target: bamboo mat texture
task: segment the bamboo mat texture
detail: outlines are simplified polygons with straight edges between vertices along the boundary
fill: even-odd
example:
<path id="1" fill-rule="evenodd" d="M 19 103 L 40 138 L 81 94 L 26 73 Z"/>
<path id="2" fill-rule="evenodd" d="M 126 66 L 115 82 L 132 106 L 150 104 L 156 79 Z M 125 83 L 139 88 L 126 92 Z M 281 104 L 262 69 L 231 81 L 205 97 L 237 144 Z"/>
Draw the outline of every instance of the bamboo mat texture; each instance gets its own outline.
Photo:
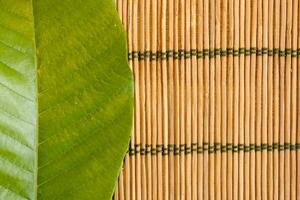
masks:
<path id="1" fill-rule="evenodd" d="M 115 0 L 117 9 L 126 31 L 129 51 L 128 57 L 134 76 L 135 103 L 134 112 L 134 122 L 130 146 L 124 162 L 114 196 L 114 200 L 143 200 L 162 199 L 166 200 L 237 199 L 300 199 L 300 41 L 300 0 Z"/>

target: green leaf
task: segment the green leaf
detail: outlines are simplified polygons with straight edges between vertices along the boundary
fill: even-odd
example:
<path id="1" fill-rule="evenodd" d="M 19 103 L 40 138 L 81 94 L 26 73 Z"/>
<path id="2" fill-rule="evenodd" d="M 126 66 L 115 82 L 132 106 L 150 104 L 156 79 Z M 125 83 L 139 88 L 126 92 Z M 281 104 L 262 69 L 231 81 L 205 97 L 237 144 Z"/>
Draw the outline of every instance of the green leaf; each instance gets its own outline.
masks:
<path id="1" fill-rule="evenodd" d="M 131 73 L 126 60 L 127 55 L 125 35 L 113 4 L 113 0 L 0 0 L 0 200 L 37 199 L 65 199 L 107 199 L 111 198 L 124 155 L 128 144 L 132 121 L 133 94 Z"/>

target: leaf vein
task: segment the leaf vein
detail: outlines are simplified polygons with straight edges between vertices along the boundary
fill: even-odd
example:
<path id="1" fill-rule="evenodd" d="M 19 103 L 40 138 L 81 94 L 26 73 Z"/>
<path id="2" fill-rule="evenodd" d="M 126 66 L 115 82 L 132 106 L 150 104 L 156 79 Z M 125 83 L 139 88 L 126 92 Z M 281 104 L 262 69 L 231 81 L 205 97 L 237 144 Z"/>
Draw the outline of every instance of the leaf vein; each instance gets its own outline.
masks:
<path id="1" fill-rule="evenodd" d="M 36 125 L 23 119 L 18 117 L 17 116 L 6 111 L 0 108 L 0 110 L 2 113 L 3 114 L 4 113 L 8 115 L 10 117 L 14 118 L 23 122 L 29 125 L 34 126 Z"/>
<path id="2" fill-rule="evenodd" d="M 9 87 L 1 82 L 0 81 L 0 85 L 2 85 L 2 86 L 10 91 L 15 94 L 33 103 L 34 101 L 34 100 L 27 97 L 22 94 L 19 93 Z"/>

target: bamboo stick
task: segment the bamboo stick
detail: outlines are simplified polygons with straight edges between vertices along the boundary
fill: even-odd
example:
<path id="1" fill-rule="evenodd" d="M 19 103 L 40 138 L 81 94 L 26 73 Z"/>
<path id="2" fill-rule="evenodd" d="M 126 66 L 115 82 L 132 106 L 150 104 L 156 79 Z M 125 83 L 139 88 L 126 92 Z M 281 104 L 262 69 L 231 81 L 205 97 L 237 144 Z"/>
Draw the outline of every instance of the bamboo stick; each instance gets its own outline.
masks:
<path id="1" fill-rule="evenodd" d="M 256 108 L 255 114 L 256 112 L 255 125 L 255 148 L 258 148 L 257 147 L 261 150 L 262 130 L 262 75 L 262 64 L 263 66 L 262 54 L 261 50 L 263 46 L 262 39 L 263 41 L 262 30 L 263 23 L 262 6 L 262 2 L 261 0 L 257 0 L 257 32 L 256 30 L 257 37 L 257 41 L 256 45 L 257 49 L 256 68 L 256 101 L 255 110 Z M 261 178 L 262 176 L 261 155 L 261 151 L 255 151 L 255 159 L 256 157 L 255 163 L 256 177 L 255 181 L 256 181 L 255 187 L 256 191 L 256 199 L 261 199 L 262 197 L 262 188 L 261 190 L 262 184 Z"/>
<path id="2" fill-rule="evenodd" d="M 233 79 L 233 141 L 233 152 L 233 186 L 233 199 L 237 200 L 238 198 L 238 193 L 239 183 L 238 179 L 239 173 L 239 166 L 238 168 L 239 160 L 238 154 L 239 134 L 240 130 L 239 129 L 239 80 L 239 75 L 240 71 L 239 60 L 239 26 L 240 22 L 239 21 L 240 18 L 239 13 L 239 0 L 235 0 L 233 5 L 234 27 L 233 38 L 234 36 L 233 45 Z"/>
<path id="3" fill-rule="evenodd" d="M 268 31 L 267 29 L 268 35 L 268 61 L 267 82 L 267 90 L 268 94 L 267 99 L 267 152 L 268 150 L 267 157 L 267 191 L 268 192 L 267 197 L 269 199 L 273 199 L 274 195 L 273 194 L 273 178 L 274 180 L 273 173 L 273 119 L 273 88 L 273 76 L 274 71 L 273 68 L 273 50 L 274 46 L 273 43 L 274 37 L 273 39 L 274 33 L 273 35 L 274 11 L 274 0 L 269 0 L 268 5 L 267 11 L 268 13 Z"/>
<path id="4" fill-rule="evenodd" d="M 297 152 L 296 155 L 297 161 L 296 166 L 297 164 L 296 173 L 296 192 L 297 198 L 300 194 L 300 153 L 299 149 L 300 139 L 300 127 L 298 126 L 297 125 L 296 136 L 296 148 Z M 300 71 L 298 68 L 297 71 L 297 112 L 297 124 L 300 124 L 300 108 L 299 104 L 300 100 Z M 298 28 L 297 27 L 298 34 L 297 41 L 298 39 L 297 46 L 297 53 L 299 48 L 300 50 L 300 20 L 298 20 Z M 300 3 L 298 3 L 298 19 L 300 18 L 300 13 L 299 15 L 300 10 L 299 5 L 300 7 Z M 297 66 L 300 66 L 300 58 L 298 54 L 297 62 Z"/>
<path id="5" fill-rule="evenodd" d="M 216 84 L 215 91 L 215 114 L 216 112 L 215 121 L 215 136 L 214 140 L 215 152 L 215 197 L 216 200 L 221 200 L 221 56 L 221 4 L 221 0 L 216 0 L 215 5 L 215 24 L 215 32 L 216 30 L 215 37 L 215 86 Z"/>
<path id="6" fill-rule="evenodd" d="M 174 171 L 175 175 L 174 184 L 175 190 L 174 192 L 175 200 L 179 200 L 180 198 L 180 165 L 179 148 L 178 150 L 180 143 L 180 112 L 180 74 L 179 61 L 178 59 L 174 59 L 174 97 L 175 111 L 174 115 L 175 119 L 175 131 L 174 135 L 175 145 L 174 152 L 175 156 L 174 157 L 175 161 Z M 172 30 L 174 33 L 174 52 L 178 52 L 179 48 L 179 31 L 177 31 L 179 27 L 179 0 L 174 0 L 174 29 Z"/>
<path id="7" fill-rule="evenodd" d="M 300 153 L 299 149 L 300 145 L 300 126 L 297 126 L 296 137 L 296 148 L 297 152 L 296 155 L 297 161 L 296 166 L 297 164 L 296 173 L 296 192 L 297 198 L 300 194 Z M 300 124 L 300 103 L 299 105 L 300 99 L 300 71 L 298 68 L 297 75 L 297 115 L 297 124 Z M 300 48 L 300 21 L 299 19 L 298 21 L 298 30 L 297 28 L 298 34 L 297 41 L 298 39 L 297 46 L 297 53 Z M 298 54 L 297 61 L 297 65 L 299 68 L 300 64 L 300 58 Z M 300 13 L 300 7 L 299 9 L 300 3 L 298 3 L 298 15 L 299 15 L 298 20 L 300 16 L 299 11 Z"/>
<path id="8" fill-rule="evenodd" d="M 251 51 L 252 50 L 256 48 L 256 41 L 257 37 L 256 33 L 257 25 L 257 2 L 256 0 L 252 0 L 251 7 L 251 44 L 250 48 L 251 58 L 250 79 L 250 132 L 250 146 L 251 144 L 250 151 L 250 199 L 255 199 L 256 197 L 256 175 L 255 152 L 253 147 L 255 143 L 255 136 L 256 132 L 255 127 L 255 119 L 256 115 L 255 108 L 256 100 L 255 102 L 256 92 L 256 86 L 255 88 L 256 82 L 256 55 L 252 54 Z"/>
<path id="9" fill-rule="evenodd" d="M 146 144 L 146 118 L 145 107 L 146 102 L 145 77 L 145 64 L 144 60 L 140 60 L 138 64 L 139 64 L 138 69 L 139 67 L 139 76 L 140 98 L 140 132 L 140 146 L 137 146 L 137 151 L 140 152 L 141 165 L 140 180 L 141 184 L 140 188 L 141 190 L 139 195 L 140 199 L 146 199 L 147 193 L 147 188 L 146 171 L 146 167 L 145 152 L 144 152 Z M 138 4 L 137 9 L 141 12 L 138 12 L 137 22 L 138 34 L 138 52 L 143 52 L 145 49 L 145 10 L 144 12 L 145 6 L 145 1 L 143 0 L 138 0 Z M 137 193 L 138 195 L 138 190 Z"/>
<path id="10" fill-rule="evenodd" d="M 152 50 L 151 58 L 151 90 L 152 94 L 151 99 L 152 107 L 151 105 L 152 111 L 151 121 L 152 123 L 152 131 L 151 144 L 152 148 L 156 148 L 157 146 L 157 132 L 158 128 L 157 123 L 157 64 L 156 57 L 152 58 L 155 54 L 154 54 L 157 50 L 157 2 L 156 0 L 152 0 L 151 3 L 151 52 Z M 158 182 L 157 178 L 158 174 L 157 165 L 157 160 L 156 156 L 152 156 L 152 162 L 151 160 L 152 166 L 152 197 L 154 200 L 158 198 L 157 186 Z M 156 150 L 151 149 L 151 154 L 156 154 Z"/>
<path id="11" fill-rule="evenodd" d="M 274 131 L 273 140 L 274 144 L 279 144 L 279 135 L 280 131 L 279 126 L 280 128 L 279 121 L 279 109 L 280 111 L 279 104 L 280 100 L 279 99 L 279 55 L 275 54 L 275 50 L 274 52 L 274 68 L 274 100 Z M 273 184 L 274 196 L 273 194 L 274 199 L 278 199 L 279 197 L 279 149 L 277 149 L 272 153 L 274 154 L 273 159 L 274 157 L 273 168 L 273 180 L 274 180 Z M 280 15 L 278 14 L 274 16 L 274 50 L 279 49 L 280 36 L 279 32 L 280 28 Z M 276 13 L 280 13 L 280 0 L 275 0 L 274 5 L 274 14 Z"/>
<path id="12" fill-rule="evenodd" d="M 128 9 L 128 1 L 130 0 L 125 0 L 123 1 L 122 10 L 122 21 L 125 31 L 127 34 L 127 40 L 128 38 L 128 25 L 127 27 L 128 15 L 127 17 L 128 13 L 127 15 Z M 129 41 L 127 41 L 127 42 L 129 46 Z"/>
<path id="13" fill-rule="evenodd" d="M 268 137 L 267 133 L 268 129 L 267 130 L 268 122 L 268 56 L 267 52 L 268 42 L 268 1 L 262 1 L 262 91 L 262 117 L 261 140 L 261 152 L 262 150 L 261 157 L 261 195 L 262 199 L 267 200 L 268 196 L 268 189 L 267 172 L 268 168 L 267 163 L 268 159 L 267 150 Z"/>
<path id="14" fill-rule="evenodd" d="M 280 118 L 280 125 L 279 142 L 279 146 L 283 147 L 284 150 L 285 126 L 285 91 L 285 58 L 282 56 L 280 56 L 280 83 L 279 81 L 280 87 L 280 114 L 279 112 Z M 284 52 L 285 48 L 286 38 L 286 1 L 281 1 L 280 7 L 280 18 L 281 16 L 280 25 L 280 45 L 279 47 L 281 52 Z M 280 182 L 279 189 L 279 199 L 284 199 L 285 195 L 285 165 L 284 160 L 285 162 L 285 153 L 282 149 L 279 153 L 280 164 L 279 169 L 279 184 Z"/>
<path id="15" fill-rule="evenodd" d="M 163 134 L 162 138 L 163 146 L 163 176 L 162 174 L 163 180 L 163 199 L 169 199 L 169 183 L 168 179 L 169 179 L 168 173 L 169 175 L 168 168 L 168 158 L 166 153 L 168 150 L 168 138 L 169 134 L 168 123 L 168 110 L 169 112 L 168 105 L 168 76 L 167 61 L 166 57 L 167 45 L 167 0 L 162 0 L 161 5 L 162 14 L 161 15 L 161 37 L 162 45 L 161 43 L 162 48 L 161 49 L 162 53 L 161 57 L 162 63 L 161 68 L 162 66 L 162 99 L 163 113 L 162 111 L 163 117 Z"/>
<path id="16" fill-rule="evenodd" d="M 239 65 L 240 68 L 239 73 L 239 134 L 238 144 L 239 162 L 238 167 L 239 171 L 238 176 L 239 176 L 238 185 L 239 186 L 238 191 L 238 199 L 244 199 L 244 153 L 245 149 L 243 145 L 241 144 L 245 144 L 244 138 L 245 138 L 244 134 L 245 134 L 244 126 L 245 114 L 245 99 L 244 101 L 245 93 L 245 0 L 240 0 L 239 9 L 239 54 L 240 52 Z"/>
<path id="17" fill-rule="evenodd" d="M 185 101 L 186 113 L 185 117 L 186 121 L 185 126 L 185 151 L 186 155 L 184 156 L 185 158 L 185 189 L 186 193 L 185 198 L 190 199 L 192 198 L 192 190 L 191 169 L 192 171 L 191 164 L 191 146 L 192 124 L 192 96 L 191 73 L 191 57 L 190 53 L 185 53 L 185 82 L 186 84 L 185 89 L 186 87 L 185 94 Z M 186 52 L 190 52 L 191 50 L 191 0 L 185 0 L 185 40 L 184 48 L 183 48 Z"/>
<path id="18" fill-rule="evenodd" d="M 158 126 L 157 133 L 157 155 L 156 153 L 157 159 L 157 190 L 158 200 L 162 200 L 163 196 L 163 162 L 162 158 L 163 132 L 163 96 L 162 92 L 163 88 L 162 83 L 162 62 L 161 57 L 157 59 L 157 73 L 156 71 L 157 77 L 157 128 Z M 162 50 L 162 43 L 165 43 L 162 39 L 162 31 L 161 33 L 162 27 L 162 0 L 157 0 L 157 52 L 161 52 Z"/>
<path id="19" fill-rule="evenodd" d="M 289 149 L 291 138 L 291 85 L 291 54 L 286 52 L 289 51 L 287 50 L 291 51 L 292 37 L 292 1 L 287 1 L 286 8 L 286 37 L 285 42 L 286 40 L 285 47 L 286 51 L 285 66 L 285 118 L 284 125 L 285 123 L 284 140 L 285 145 L 284 147 L 285 151 L 284 160 L 285 167 L 284 165 L 285 187 L 284 189 L 285 193 L 285 199 L 290 199 L 290 192 L 291 182 L 290 172 L 291 168 L 290 161 L 290 147 Z"/>
<path id="20" fill-rule="evenodd" d="M 168 77 L 169 82 L 168 93 L 168 108 L 169 118 L 168 116 L 169 124 L 169 138 L 168 138 L 170 145 L 168 146 L 169 160 L 169 194 L 169 198 L 170 200 L 174 200 L 175 198 L 175 168 L 174 153 L 170 150 L 174 150 L 175 140 L 175 92 L 174 69 L 174 62 L 173 58 L 169 59 L 169 55 L 173 55 L 170 53 L 173 52 L 174 46 L 174 0 L 169 0 L 167 5 L 168 7 L 168 22 L 167 45 L 167 53 Z"/>
<path id="21" fill-rule="evenodd" d="M 135 96 L 134 100 L 135 116 L 134 115 L 135 121 L 134 135 L 134 139 L 132 142 L 132 148 L 136 150 L 137 149 L 136 147 L 140 148 L 141 138 L 141 119 L 140 96 L 141 96 L 140 92 L 140 88 L 139 79 L 140 81 L 139 72 L 139 62 L 137 57 L 133 55 L 133 68 L 134 82 Z M 138 52 L 139 41 L 138 26 L 138 0 L 133 0 L 132 9 L 132 52 Z M 133 155 L 133 160 L 135 157 L 135 170 L 132 172 L 135 173 L 135 180 L 134 187 L 135 195 L 132 196 L 132 200 L 133 199 L 141 200 L 141 160 L 140 153 Z"/>
<path id="22" fill-rule="evenodd" d="M 191 199 L 197 200 L 197 163 L 198 165 L 197 158 L 197 120 L 198 122 L 197 115 L 198 108 L 197 101 L 198 101 L 197 97 L 198 93 L 197 76 L 197 57 L 193 54 L 196 54 L 197 42 L 197 30 L 196 23 L 197 15 L 196 17 L 197 7 L 197 1 L 195 0 L 191 0 L 190 6 L 191 12 L 190 10 L 191 15 L 190 17 L 191 29 L 190 27 L 191 33 L 190 47 L 191 49 L 191 88 L 191 97 L 192 95 L 191 107 L 192 111 L 191 112 L 191 127 L 192 127 L 190 140 L 191 138 L 191 150 L 192 154 L 191 167 L 191 190 L 192 196 L 191 194 Z"/>
<path id="23" fill-rule="evenodd" d="M 215 174 L 214 165 L 215 155 L 214 151 L 215 135 L 215 61 L 214 57 L 215 39 L 215 0 L 211 0 L 209 4 L 209 59 L 209 65 L 207 66 L 209 69 L 209 124 L 209 146 L 208 150 L 209 154 L 209 199 L 214 199 L 215 197 Z"/>
<path id="24" fill-rule="evenodd" d="M 204 169 L 203 154 L 203 136 L 204 132 L 203 128 L 204 122 L 204 80 L 203 59 L 203 55 L 201 58 L 200 55 L 197 61 L 197 65 L 198 71 L 197 76 L 198 82 L 197 80 L 198 86 L 198 102 L 197 100 L 198 106 L 197 108 L 198 112 L 198 118 L 197 143 L 198 144 L 197 151 L 198 154 L 197 159 L 198 165 L 197 172 L 197 182 L 198 182 L 197 186 L 198 192 L 197 196 L 199 200 L 202 200 L 204 196 L 203 193 L 203 189 L 204 187 L 203 182 L 204 172 L 203 167 Z M 197 1 L 197 36 L 198 34 L 197 41 L 197 48 L 199 52 L 203 52 L 203 34 L 204 36 L 203 29 L 203 2 L 201 1 Z M 197 52 L 197 56 L 198 58 L 198 54 Z"/>
<path id="25" fill-rule="evenodd" d="M 115 188 L 115 192 L 113 198 L 115 200 L 119 200 L 119 193 L 118 189 L 119 189 L 117 185 Z"/>
<path id="26" fill-rule="evenodd" d="M 250 86 L 251 88 L 250 75 L 250 71 L 251 73 L 250 66 L 250 57 L 248 54 L 250 53 L 251 43 L 251 2 L 250 0 L 246 0 L 245 5 L 245 118 L 244 123 L 245 127 L 244 138 L 244 145 L 245 143 L 244 150 L 245 151 L 244 158 L 244 197 L 242 197 L 246 200 L 250 199 L 251 188 L 250 183 L 251 185 L 250 178 L 250 168 L 251 170 L 250 161 L 250 111 L 251 113 L 250 108 L 251 103 L 250 99 L 251 93 Z"/>
<path id="27" fill-rule="evenodd" d="M 124 177 L 123 173 L 124 169 L 123 166 L 121 169 L 119 178 L 117 188 L 118 186 L 118 190 L 119 191 L 115 192 L 119 194 L 119 200 L 124 200 L 125 196 L 124 189 L 124 180 L 123 175 Z M 124 167 L 124 163 L 123 161 L 123 165 Z"/>
<path id="28" fill-rule="evenodd" d="M 234 1 L 232 0 L 228 0 L 228 25 L 227 46 L 227 50 L 229 50 L 227 61 L 228 86 L 227 89 L 228 90 L 227 97 L 228 108 L 227 113 L 228 117 L 227 136 L 227 142 L 229 151 L 227 154 L 227 195 L 228 199 L 233 199 L 233 160 L 232 156 L 233 130 L 234 110 L 233 106 L 234 102 L 233 96 L 234 94 L 233 80 L 234 76 L 233 63 L 233 55 L 232 55 L 234 39 Z"/>
<path id="29" fill-rule="evenodd" d="M 131 170 L 130 165 L 130 161 L 129 154 L 126 154 L 125 159 L 124 165 L 125 165 L 124 182 L 125 187 L 124 188 L 124 193 L 125 193 L 124 195 L 126 200 L 129 200 L 131 195 L 131 180 L 130 182 L 131 178 L 130 173 Z"/>
<path id="30" fill-rule="evenodd" d="M 185 185 L 185 160 L 184 153 L 186 128 L 185 123 L 185 114 L 186 110 L 185 101 L 185 61 L 181 55 L 180 61 L 179 59 L 179 64 L 180 72 L 179 70 L 180 78 L 180 130 L 180 181 L 180 199 L 185 199 L 186 194 Z M 184 53 L 183 51 L 185 47 L 185 0 L 180 0 L 179 9 L 179 52 Z"/>
<path id="31" fill-rule="evenodd" d="M 203 171 L 205 172 L 203 177 L 204 179 L 203 184 L 204 188 L 203 193 L 204 200 L 208 200 L 209 198 L 209 157 L 208 153 L 209 145 L 209 105 L 209 92 L 210 92 L 209 88 L 210 84 L 209 69 L 209 56 L 206 55 L 209 54 L 209 39 L 210 41 L 209 34 L 209 2 L 211 1 L 205 0 L 204 0 L 203 9 L 203 42 L 203 50 L 204 58 L 204 67 L 203 65 L 204 71 L 204 123 L 203 144 L 203 148 L 204 152 L 203 159 Z"/>
<path id="32" fill-rule="evenodd" d="M 297 59 L 295 55 L 296 55 L 297 50 L 298 20 L 298 1 L 293 0 L 293 3 L 292 8 L 293 6 L 292 15 L 293 15 L 292 20 L 292 34 L 291 38 L 292 42 L 292 52 L 291 57 L 292 61 L 292 68 L 291 73 L 292 71 L 291 90 L 291 95 L 292 93 L 291 102 L 291 144 L 290 148 L 291 152 L 290 153 L 291 159 L 290 157 L 291 163 L 290 175 L 291 179 L 291 188 L 290 197 L 292 200 L 296 200 L 297 199 L 296 188 L 296 176 L 293 174 L 297 174 L 296 165 L 296 150 L 295 152 L 296 147 L 297 115 Z"/>
<path id="33" fill-rule="evenodd" d="M 222 156 L 221 167 L 222 171 L 221 172 L 221 187 L 222 185 L 221 198 L 223 199 L 227 199 L 227 155 L 226 151 L 227 147 L 227 56 L 223 55 L 227 50 L 227 16 L 228 16 L 227 12 L 228 4 L 227 0 L 222 0 L 221 7 L 222 12 L 221 16 L 221 36 L 222 34 L 221 43 L 221 55 L 222 53 L 221 64 L 222 68 L 221 71 L 221 89 L 222 87 L 221 96 L 221 110 L 222 114 L 221 115 L 221 148 L 222 153 L 221 158 Z"/>
<path id="34" fill-rule="evenodd" d="M 145 66 L 146 76 L 145 80 L 146 88 L 146 128 L 147 126 L 146 135 L 147 133 L 146 140 L 146 144 L 145 149 L 147 165 L 147 199 L 152 199 L 152 165 L 151 150 L 150 146 L 152 139 L 152 117 L 151 113 L 152 109 L 151 98 L 152 100 L 151 91 L 151 80 L 150 55 L 146 56 L 146 54 L 150 54 L 151 44 L 151 33 L 150 35 L 151 29 L 151 23 L 150 25 L 151 20 L 150 13 L 151 9 L 151 5 L 149 0 L 148 0 L 146 1 L 145 2 L 145 50 L 144 54 L 145 60 Z"/>

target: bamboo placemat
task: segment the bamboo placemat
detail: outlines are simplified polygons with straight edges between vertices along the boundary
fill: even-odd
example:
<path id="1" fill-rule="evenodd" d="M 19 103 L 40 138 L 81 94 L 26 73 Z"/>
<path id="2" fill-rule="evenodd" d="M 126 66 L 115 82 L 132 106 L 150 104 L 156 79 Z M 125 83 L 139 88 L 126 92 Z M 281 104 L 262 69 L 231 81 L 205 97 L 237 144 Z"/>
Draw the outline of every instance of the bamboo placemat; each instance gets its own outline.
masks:
<path id="1" fill-rule="evenodd" d="M 117 8 L 127 33 L 129 53 L 128 57 L 134 76 L 135 102 L 134 123 L 131 142 L 124 163 L 114 197 L 115 200 L 190 199 L 300 199 L 300 69 L 300 36 L 299 25 L 300 5 L 299 0 L 116 0 Z"/>

